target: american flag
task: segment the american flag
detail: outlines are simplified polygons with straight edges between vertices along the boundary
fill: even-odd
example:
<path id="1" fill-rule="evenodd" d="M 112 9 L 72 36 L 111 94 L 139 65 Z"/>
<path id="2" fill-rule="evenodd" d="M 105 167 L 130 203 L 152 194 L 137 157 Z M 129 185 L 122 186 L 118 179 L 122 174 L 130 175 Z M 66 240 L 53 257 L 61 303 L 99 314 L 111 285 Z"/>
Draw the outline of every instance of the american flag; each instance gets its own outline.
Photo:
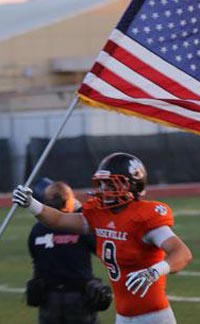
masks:
<path id="1" fill-rule="evenodd" d="M 92 68 L 86 75 L 78 91 L 79 98 L 85 103 L 95 107 L 115 110 L 119 112 L 144 118 L 160 123 L 184 129 L 195 133 L 200 134 L 200 0 L 133 0 L 117 25 L 112 32 L 105 46 L 99 54 Z"/>

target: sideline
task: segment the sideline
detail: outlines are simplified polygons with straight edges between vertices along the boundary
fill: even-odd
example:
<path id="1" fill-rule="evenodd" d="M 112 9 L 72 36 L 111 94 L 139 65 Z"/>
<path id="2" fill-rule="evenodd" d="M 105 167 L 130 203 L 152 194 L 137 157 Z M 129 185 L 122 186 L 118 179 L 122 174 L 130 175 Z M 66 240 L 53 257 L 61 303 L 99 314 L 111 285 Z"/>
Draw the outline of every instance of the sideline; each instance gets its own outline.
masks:
<path id="1" fill-rule="evenodd" d="M 184 198 L 193 197 L 199 197 L 200 193 L 200 182 L 196 182 L 194 183 L 188 183 L 170 184 L 166 184 L 160 185 L 162 184 L 152 185 L 147 185 L 147 198 L 150 199 L 157 199 L 159 196 L 159 199 L 168 198 L 173 198 L 180 197 Z M 11 193 L 0 193 L 0 207 L 11 207 L 12 205 L 11 197 Z M 74 189 L 77 199 L 81 201 L 82 203 L 88 196 L 88 191 L 91 191 L 91 188 L 85 188 L 83 189 Z"/>

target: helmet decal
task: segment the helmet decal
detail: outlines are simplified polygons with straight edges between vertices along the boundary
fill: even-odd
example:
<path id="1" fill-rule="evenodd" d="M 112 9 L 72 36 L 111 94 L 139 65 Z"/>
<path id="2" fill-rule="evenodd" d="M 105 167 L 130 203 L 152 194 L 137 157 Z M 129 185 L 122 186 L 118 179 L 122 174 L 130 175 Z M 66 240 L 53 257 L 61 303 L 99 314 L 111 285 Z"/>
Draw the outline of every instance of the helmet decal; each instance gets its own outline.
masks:
<path id="1" fill-rule="evenodd" d="M 133 178 L 136 179 L 142 179 L 142 178 L 144 175 L 144 173 L 142 169 L 137 160 L 130 160 L 129 163 L 130 164 L 129 169 L 129 171 L 132 175 L 133 173 Z"/>

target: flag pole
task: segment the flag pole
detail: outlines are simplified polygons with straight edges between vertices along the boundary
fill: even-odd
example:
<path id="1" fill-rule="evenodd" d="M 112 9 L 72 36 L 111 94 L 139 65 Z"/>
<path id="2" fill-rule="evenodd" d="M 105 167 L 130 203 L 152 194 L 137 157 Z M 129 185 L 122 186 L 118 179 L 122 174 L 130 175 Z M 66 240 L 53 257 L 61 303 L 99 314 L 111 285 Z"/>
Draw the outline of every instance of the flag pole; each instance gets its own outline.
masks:
<path id="1" fill-rule="evenodd" d="M 72 112 L 79 100 L 77 96 L 71 101 L 71 102 L 67 110 L 63 120 L 59 127 L 52 138 L 49 142 L 42 154 L 31 173 L 24 186 L 28 187 L 31 183 L 39 170 L 46 159 L 56 141 L 58 137 L 62 131 Z M 0 237 L 1 237 L 5 229 L 18 206 L 15 202 L 12 206 L 1 225 L 0 230 Z"/>

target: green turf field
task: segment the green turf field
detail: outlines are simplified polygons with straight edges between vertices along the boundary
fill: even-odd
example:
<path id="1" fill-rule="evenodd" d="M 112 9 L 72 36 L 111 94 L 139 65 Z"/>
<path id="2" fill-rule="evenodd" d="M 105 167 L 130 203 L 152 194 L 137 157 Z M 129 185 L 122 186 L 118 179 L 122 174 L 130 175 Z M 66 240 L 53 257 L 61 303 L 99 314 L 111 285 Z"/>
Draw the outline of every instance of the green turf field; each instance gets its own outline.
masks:
<path id="1" fill-rule="evenodd" d="M 25 211 L 18 208 L 18 209 L 0 240 L 0 320 L 0 324 L 30 324 L 37 323 L 37 309 L 26 306 L 23 291 L 26 282 L 31 276 L 31 262 L 27 252 L 27 246 L 26 242 L 29 230 L 34 222 L 34 218 Z M 200 203 L 199 198 L 189 198 L 187 199 L 173 199 L 163 200 L 170 204 L 174 211 L 176 224 L 175 229 L 176 233 L 179 234 L 192 250 L 194 258 L 193 262 L 189 265 L 181 275 L 170 275 L 168 281 L 168 294 L 174 298 L 182 297 L 181 301 L 172 301 L 172 306 L 175 312 L 179 324 L 197 324 L 200 320 Z M 114 311 L 112 306 L 108 311 L 99 313 L 103 324 L 109 324 L 114 323 Z M 104 268 L 96 258 L 94 260 L 95 274 L 107 280 L 106 272 Z M 0 209 L 0 221 L 2 222 L 8 210 L 6 209 Z"/>

